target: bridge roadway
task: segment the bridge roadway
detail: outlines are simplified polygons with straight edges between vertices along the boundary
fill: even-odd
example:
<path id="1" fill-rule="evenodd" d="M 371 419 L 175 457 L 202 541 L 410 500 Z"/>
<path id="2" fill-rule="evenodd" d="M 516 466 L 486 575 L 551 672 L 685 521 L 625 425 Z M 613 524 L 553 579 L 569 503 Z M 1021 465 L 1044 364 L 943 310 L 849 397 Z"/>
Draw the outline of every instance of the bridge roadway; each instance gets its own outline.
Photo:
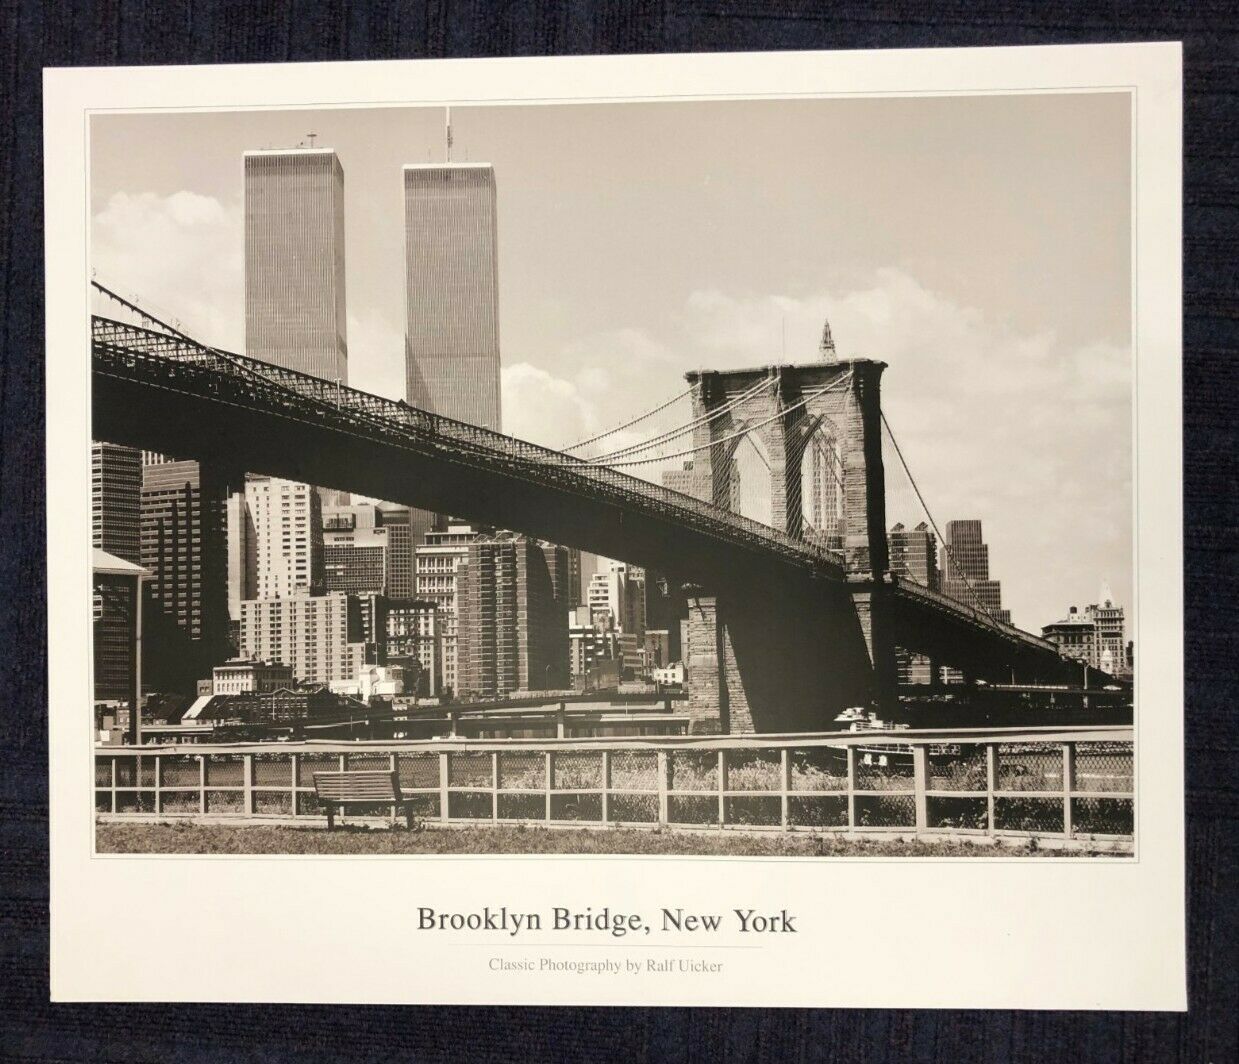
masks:
<path id="1" fill-rule="evenodd" d="M 203 346 L 187 338 L 94 316 L 92 323 L 93 436 L 98 439 L 198 460 L 238 486 L 245 471 L 283 477 L 508 528 L 649 567 L 672 578 L 712 589 L 749 618 L 735 633 L 755 656 L 772 652 L 819 659 L 827 646 L 835 661 L 825 667 L 843 705 L 863 701 L 871 679 L 858 676 L 870 660 L 852 600 L 858 585 L 848 579 L 841 556 L 689 496 L 568 455 L 267 363 Z M 981 676 L 1008 677 L 1018 664 L 1022 680 L 1060 680 L 1065 666 L 1053 645 L 959 602 L 887 575 L 869 590 L 892 603 L 894 643 Z M 783 702 L 821 705 L 821 677 L 806 669 L 801 692 L 784 667 L 771 688 Z M 797 628 L 793 644 L 772 637 L 772 624 L 785 631 L 790 616 Z"/>
<path id="2" fill-rule="evenodd" d="M 844 580 L 841 556 L 686 495 L 556 451 L 257 360 L 208 348 L 184 339 L 95 316 L 92 322 L 94 434 L 98 438 L 222 465 L 228 469 L 285 477 L 521 531 L 703 582 L 758 566 L 770 574 L 786 571 L 834 583 Z"/>

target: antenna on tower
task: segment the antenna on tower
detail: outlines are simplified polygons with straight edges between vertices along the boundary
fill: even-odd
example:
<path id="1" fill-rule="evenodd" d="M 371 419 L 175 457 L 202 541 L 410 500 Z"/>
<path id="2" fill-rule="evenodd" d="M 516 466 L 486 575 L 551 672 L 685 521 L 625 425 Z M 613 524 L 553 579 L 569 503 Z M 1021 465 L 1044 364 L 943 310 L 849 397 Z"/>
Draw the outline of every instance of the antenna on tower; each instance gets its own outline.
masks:
<path id="1" fill-rule="evenodd" d="M 446 157 L 446 161 L 450 163 L 453 141 L 451 123 L 451 109 L 449 105 L 445 110 Z"/>
<path id="2" fill-rule="evenodd" d="M 309 145 L 311 149 L 315 147 L 314 141 L 317 136 L 317 132 L 310 132 L 306 134 L 306 136 L 309 142 Z"/>

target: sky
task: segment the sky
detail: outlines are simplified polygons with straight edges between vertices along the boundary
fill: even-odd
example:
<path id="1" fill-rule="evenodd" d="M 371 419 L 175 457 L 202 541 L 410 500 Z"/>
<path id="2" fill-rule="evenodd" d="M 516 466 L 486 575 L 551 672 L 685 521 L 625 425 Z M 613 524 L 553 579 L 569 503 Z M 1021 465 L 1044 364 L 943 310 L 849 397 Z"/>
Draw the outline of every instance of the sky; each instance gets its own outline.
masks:
<path id="1" fill-rule="evenodd" d="M 626 420 L 684 389 L 683 372 L 815 360 L 823 319 L 829 319 L 840 356 L 884 360 L 883 407 L 939 527 L 952 518 L 981 518 L 992 568 L 1016 624 L 1033 630 L 1095 600 L 1103 580 L 1130 611 L 1132 582 L 1130 104 L 1126 93 L 453 107 L 454 160 L 493 163 L 498 193 L 500 325 L 505 432 L 556 448 Z M 242 153 L 248 149 L 297 146 L 313 131 L 317 146 L 335 148 L 344 167 L 349 384 L 395 398 L 403 397 L 403 236 L 400 167 L 444 158 L 443 108 L 402 108 L 99 115 L 91 127 L 91 263 L 98 280 L 181 322 L 193 336 L 230 350 L 244 350 Z M 887 455 L 888 523 L 924 519 L 891 455 Z"/>

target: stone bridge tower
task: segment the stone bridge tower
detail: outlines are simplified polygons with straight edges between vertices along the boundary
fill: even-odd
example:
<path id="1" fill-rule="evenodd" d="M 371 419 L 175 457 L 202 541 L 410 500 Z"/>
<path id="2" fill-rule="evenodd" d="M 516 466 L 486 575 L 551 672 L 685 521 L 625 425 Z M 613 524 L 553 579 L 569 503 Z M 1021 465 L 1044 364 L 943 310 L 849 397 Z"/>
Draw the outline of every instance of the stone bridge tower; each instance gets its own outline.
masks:
<path id="1" fill-rule="evenodd" d="M 703 497 L 724 509 L 732 508 L 736 453 L 746 431 L 759 438 L 768 459 L 771 525 L 797 539 L 805 536 L 802 493 L 805 457 L 816 434 L 828 435 L 837 449 L 842 505 L 835 544 L 842 556 L 855 627 L 863 639 L 870 667 L 865 700 L 888 713 L 896 704 L 896 671 L 888 596 L 889 561 L 881 435 L 880 380 L 885 364 L 871 359 L 690 373 L 685 377 L 694 388 L 695 478 Z M 731 631 L 753 607 L 753 602 L 721 602 L 711 588 L 691 588 L 690 599 L 689 647 L 684 651 L 690 679 L 690 705 L 695 730 L 711 731 L 713 717 L 723 731 L 769 730 L 767 712 L 748 697 L 750 690 L 764 685 L 748 683 L 745 675 L 762 664 L 736 661 Z M 804 620 L 790 601 L 780 623 L 790 630 Z M 822 706 L 837 703 L 823 691 Z"/>

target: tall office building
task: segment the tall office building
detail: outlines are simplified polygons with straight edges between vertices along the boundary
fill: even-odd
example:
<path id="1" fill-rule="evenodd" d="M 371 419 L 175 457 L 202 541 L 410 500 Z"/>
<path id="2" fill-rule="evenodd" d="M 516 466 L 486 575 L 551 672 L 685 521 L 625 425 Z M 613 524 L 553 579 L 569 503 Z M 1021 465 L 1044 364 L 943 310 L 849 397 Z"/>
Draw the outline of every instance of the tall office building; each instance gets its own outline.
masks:
<path id="1" fill-rule="evenodd" d="M 193 639 L 200 639 L 215 625 L 227 622 L 210 614 L 218 608 L 226 586 L 226 563 L 222 501 L 205 481 L 198 461 L 174 461 L 143 467 L 141 511 L 141 554 L 143 567 L 149 572 L 154 595 L 166 614 Z"/>
<path id="2" fill-rule="evenodd" d="M 556 594 L 555 570 L 567 568 L 562 559 L 564 549 L 516 535 L 503 533 L 470 541 L 466 558 L 457 571 L 460 632 L 458 676 L 460 692 L 469 697 L 497 697 L 515 691 L 565 688 L 569 675 L 568 601 Z"/>
<path id="3" fill-rule="evenodd" d="M 936 537 L 923 520 L 914 529 L 908 529 L 901 523 L 894 524 L 889 533 L 890 569 L 896 574 L 932 590 L 939 588 L 938 551 Z"/>
<path id="4" fill-rule="evenodd" d="M 455 693 L 458 689 L 458 638 L 460 630 L 458 612 L 458 570 L 468 556 L 468 547 L 483 531 L 469 524 L 451 523 L 446 528 L 427 532 L 423 544 L 416 548 L 416 598 L 435 604 L 441 614 L 442 690 Z"/>
<path id="5" fill-rule="evenodd" d="M 704 472 L 691 459 L 683 461 L 681 469 L 664 470 L 661 475 L 661 483 L 663 487 L 706 502 L 711 502 L 713 498 L 713 489 Z M 731 512 L 736 513 L 740 512 L 740 493 L 741 481 L 738 463 L 732 463 L 728 507 Z"/>
<path id="6" fill-rule="evenodd" d="M 982 536 L 982 525 L 979 519 L 949 521 L 946 526 L 945 537 L 940 559 L 941 579 L 941 590 L 965 605 L 982 608 L 995 619 L 1010 624 L 1010 612 L 1001 606 L 1001 582 L 990 579 L 988 547 Z"/>
<path id="7" fill-rule="evenodd" d="M 568 572 L 567 577 L 568 583 L 566 595 L 566 600 L 571 608 L 581 605 L 582 591 L 583 554 L 578 548 L 566 548 Z"/>
<path id="8" fill-rule="evenodd" d="M 227 598 L 231 640 L 234 646 L 239 646 L 240 602 L 256 596 L 257 578 L 256 533 L 243 487 L 228 496 L 225 507 L 227 554 Z"/>
<path id="9" fill-rule="evenodd" d="M 894 524 L 889 533 L 890 569 L 898 576 L 936 591 L 940 583 L 937 559 L 937 538 L 924 521 L 912 529 L 908 529 L 901 523 Z M 912 653 L 901 647 L 896 647 L 896 665 L 899 684 L 929 684 L 933 679 L 932 664 L 927 657 Z"/>
<path id="10" fill-rule="evenodd" d="M 187 459 L 143 466 L 141 505 L 141 564 L 151 576 L 147 585 L 150 600 L 144 625 L 145 649 L 151 667 L 145 671 L 154 690 L 184 690 L 229 654 L 228 573 L 225 515 L 226 486 L 210 476 L 209 468 Z"/>
<path id="11" fill-rule="evenodd" d="M 406 280 L 406 399 L 412 406 L 498 431 L 502 428 L 498 310 L 496 184 L 491 164 L 446 164 L 408 165 L 403 168 Z"/>
<path id="12" fill-rule="evenodd" d="M 344 173 L 335 151 L 325 148 L 251 151 L 244 153 L 246 353 L 254 358 L 329 380 L 348 381 L 345 296 Z"/>
<path id="13" fill-rule="evenodd" d="M 245 483 L 245 498 L 253 528 L 256 581 L 254 587 L 255 597 L 260 599 L 275 598 L 320 591 L 324 583 L 321 505 L 319 493 L 309 485 L 275 478 L 254 478 Z"/>
<path id="14" fill-rule="evenodd" d="M 388 595 L 389 545 L 389 528 L 383 524 L 382 512 L 373 504 L 324 506 L 322 513 L 323 528 L 324 584 L 326 590 L 363 595 Z"/>
<path id="15" fill-rule="evenodd" d="M 617 656 L 616 635 L 612 632 L 604 631 L 594 626 L 589 606 L 578 606 L 568 611 L 569 668 L 572 681 L 578 690 L 588 690 L 596 687 L 600 679 L 606 680 L 596 672 L 602 662 L 614 661 Z M 617 669 L 611 678 L 618 679 Z"/>
<path id="16" fill-rule="evenodd" d="M 843 466 L 837 438 L 819 431 L 811 439 L 803 462 L 802 487 L 806 538 L 813 539 L 828 549 L 843 550 L 844 487 Z"/>
<path id="17" fill-rule="evenodd" d="M 647 577 L 645 568 L 613 560 L 609 564 L 610 571 L 623 583 L 624 589 L 622 606 L 617 619 L 622 631 L 641 640 L 645 632 L 647 619 L 646 589 Z"/>
<path id="18" fill-rule="evenodd" d="M 587 606 L 591 623 L 600 631 L 613 632 L 620 628 L 620 620 L 624 611 L 624 593 L 626 589 L 622 575 L 612 570 L 597 572 L 591 577 L 587 591 Z"/>
<path id="19" fill-rule="evenodd" d="M 422 510 L 389 503 L 378 503 L 381 526 L 387 530 L 388 562 L 388 596 L 397 599 L 411 599 L 416 597 L 416 548 L 423 544 L 425 535 L 433 526 L 434 515 Z"/>
<path id="20" fill-rule="evenodd" d="M 142 482 L 141 452 L 132 448 L 101 442 L 92 442 L 92 546 L 115 557 L 136 565 L 140 563 L 140 505 Z"/>

